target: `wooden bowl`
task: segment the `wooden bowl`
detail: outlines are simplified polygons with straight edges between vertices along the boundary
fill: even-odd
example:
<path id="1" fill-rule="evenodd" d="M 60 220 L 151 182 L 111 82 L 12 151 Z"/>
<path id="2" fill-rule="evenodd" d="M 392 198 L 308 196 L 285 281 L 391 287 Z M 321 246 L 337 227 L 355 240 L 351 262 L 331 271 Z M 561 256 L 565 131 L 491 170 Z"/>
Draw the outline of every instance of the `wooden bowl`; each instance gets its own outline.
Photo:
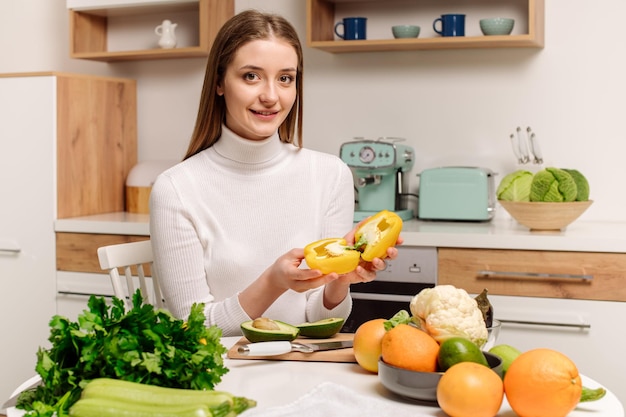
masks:
<path id="1" fill-rule="evenodd" d="M 533 230 L 560 230 L 565 228 L 583 214 L 593 202 L 592 200 L 577 202 L 516 202 L 499 200 L 498 201 L 511 216 L 519 223 Z"/>

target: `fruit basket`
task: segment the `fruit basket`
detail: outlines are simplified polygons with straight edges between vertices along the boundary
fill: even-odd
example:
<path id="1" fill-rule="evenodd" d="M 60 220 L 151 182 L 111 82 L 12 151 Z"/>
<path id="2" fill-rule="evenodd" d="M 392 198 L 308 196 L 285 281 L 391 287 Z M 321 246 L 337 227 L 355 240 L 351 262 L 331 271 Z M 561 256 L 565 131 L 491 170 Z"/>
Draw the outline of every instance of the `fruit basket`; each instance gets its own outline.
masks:
<path id="1" fill-rule="evenodd" d="M 501 206 L 520 224 L 527 227 L 532 230 L 544 231 L 545 230 L 562 230 L 579 218 L 589 207 L 594 200 L 567 202 L 523 202 L 498 200 Z"/>

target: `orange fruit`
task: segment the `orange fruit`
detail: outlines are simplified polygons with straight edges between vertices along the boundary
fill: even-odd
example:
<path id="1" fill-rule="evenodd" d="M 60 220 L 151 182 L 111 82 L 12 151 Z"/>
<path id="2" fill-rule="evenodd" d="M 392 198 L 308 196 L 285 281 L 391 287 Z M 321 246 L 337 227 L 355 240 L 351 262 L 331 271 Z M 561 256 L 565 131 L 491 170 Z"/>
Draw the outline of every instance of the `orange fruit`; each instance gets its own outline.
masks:
<path id="1" fill-rule="evenodd" d="M 504 386 L 507 399 L 512 409 L 521 417 L 563 417 L 570 413 L 579 402 L 582 389 L 582 383 L 577 367 L 566 355 L 554 350 L 542 348 L 525 351 L 512 362 L 504 377 Z"/>
<path id="2" fill-rule="evenodd" d="M 437 368 L 437 364 L 439 349 L 439 345 L 434 338 L 429 335 L 425 332 L 411 325 L 405 324 L 400 324 L 385 333 L 382 340 L 382 358 L 387 364 L 401 368 L 415 371 L 426 372 L 435 372 Z"/>
<path id="3" fill-rule="evenodd" d="M 378 373 L 378 362 L 381 355 L 382 343 L 382 339 L 386 332 L 384 326 L 385 319 L 379 318 L 362 323 L 356 330 L 353 341 L 353 349 L 356 361 L 360 366 L 368 371 Z"/>
<path id="4" fill-rule="evenodd" d="M 436 395 L 439 406 L 449 417 L 494 417 L 500 409 L 504 398 L 504 389 L 502 380 L 498 374 L 486 366 L 473 362 L 460 362 L 450 367 L 442 376 L 437 386 Z"/>

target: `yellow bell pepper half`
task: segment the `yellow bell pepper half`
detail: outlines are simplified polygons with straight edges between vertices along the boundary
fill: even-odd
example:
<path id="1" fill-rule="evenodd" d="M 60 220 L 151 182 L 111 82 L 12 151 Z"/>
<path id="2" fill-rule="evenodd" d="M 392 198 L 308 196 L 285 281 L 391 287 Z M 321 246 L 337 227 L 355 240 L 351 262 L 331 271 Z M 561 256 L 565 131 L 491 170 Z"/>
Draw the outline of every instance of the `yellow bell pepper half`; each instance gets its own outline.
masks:
<path id="1" fill-rule="evenodd" d="M 369 263 L 375 258 L 384 258 L 389 247 L 395 246 L 397 240 L 401 232 L 403 225 L 402 219 L 396 213 L 386 210 L 382 210 L 373 216 L 360 226 L 355 235 L 355 243 L 354 247 L 361 252 L 361 258 Z"/>
<path id="2" fill-rule="evenodd" d="M 348 246 L 346 240 L 341 238 L 327 238 L 308 244 L 304 249 L 306 263 L 312 269 L 318 269 L 324 274 L 328 274 L 334 272 L 338 274 L 343 274 L 351 272 L 356 269 L 360 260 L 361 253 L 353 248 L 352 246 Z"/>

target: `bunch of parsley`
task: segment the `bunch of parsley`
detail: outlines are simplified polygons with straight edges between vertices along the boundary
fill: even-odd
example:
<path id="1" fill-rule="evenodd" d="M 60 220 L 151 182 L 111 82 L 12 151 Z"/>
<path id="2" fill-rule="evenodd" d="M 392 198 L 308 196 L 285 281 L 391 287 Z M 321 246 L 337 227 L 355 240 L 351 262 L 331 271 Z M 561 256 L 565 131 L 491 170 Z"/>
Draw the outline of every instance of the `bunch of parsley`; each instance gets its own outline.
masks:
<path id="1" fill-rule="evenodd" d="M 107 377 L 167 387 L 193 389 L 213 389 L 228 370 L 223 363 L 223 355 L 227 349 L 220 343 L 221 331 L 217 326 L 205 327 L 204 304 L 194 304 L 186 322 L 175 318 L 168 312 L 144 303 L 139 291 L 133 295 L 133 307 L 126 313 L 123 301 L 115 297 L 109 306 L 103 297 L 91 296 L 86 310 L 74 322 L 56 314 L 50 321 L 51 332 L 48 340 L 53 344 L 50 349 L 38 348 L 36 370 L 42 379 L 42 384 L 20 395 L 17 407 L 28 411 L 29 416 L 51 416 L 56 412 L 57 417 L 64 417 L 73 403 L 77 401 L 84 385 L 93 378 Z"/>

